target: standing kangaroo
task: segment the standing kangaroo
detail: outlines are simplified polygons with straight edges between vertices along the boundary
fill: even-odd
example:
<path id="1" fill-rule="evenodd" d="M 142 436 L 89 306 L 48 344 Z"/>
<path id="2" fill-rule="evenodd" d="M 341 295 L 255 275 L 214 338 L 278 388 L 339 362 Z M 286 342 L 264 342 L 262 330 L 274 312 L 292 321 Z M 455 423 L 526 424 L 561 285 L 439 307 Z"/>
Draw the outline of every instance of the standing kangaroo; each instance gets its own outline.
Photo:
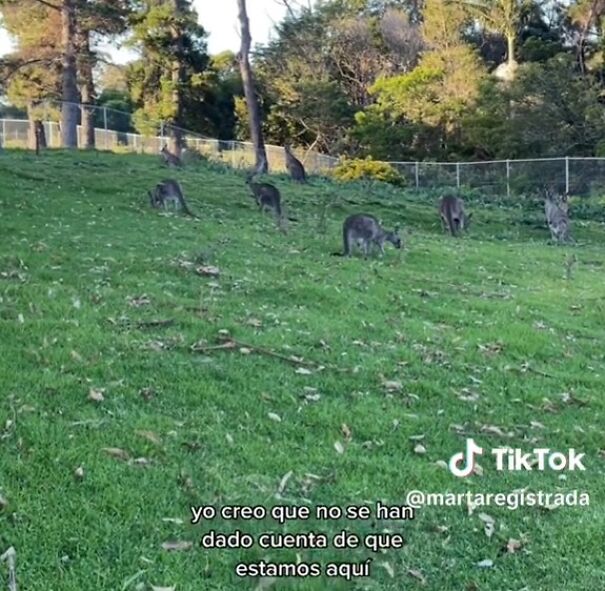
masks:
<path id="1" fill-rule="evenodd" d="M 263 183 L 253 182 L 254 173 L 246 175 L 246 183 L 250 189 L 255 200 L 261 211 L 270 210 L 274 215 L 279 229 L 285 233 L 287 232 L 285 215 L 284 217 L 281 204 L 281 196 L 279 190 L 274 185 L 267 183 Z"/>
<path id="2" fill-rule="evenodd" d="M 402 241 L 398 233 L 397 227 L 392 231 L 387 231 L 382 228 L 377 220 L 374 216 L 367 214 L 353 214 L 345 219 L 343 226 L 343 239 L 344 247 L 343 256 L 350 256 L 354 244 L 361 247 L 364 253 L 366 259 L 372 245 L 377 246 L 380 251 L 381 255 L 384 255 L 384 244 L 386 241 L 390 242 L 399 250 L 402 246 Z"/>
<path id="3" fill-rule="evenodd" d="M 179 209 L 191 217 L 198 217 L 188 208 L 180 185 L 176 180 L 170 179 L 165 179 L 156 185 L 153 190 L 148 192 L 151 206 L 155 208 L 162 208 L 167 210 L 170 203 L 174 209 Z"/>
<path id="4" fill-rule="evenodd" d="M 163 163 L 170 167 L 172 166 L 177 167 L 181 167 L 182 163 L 181 159 L 176 155 L 169 151 L 165 144 L 160 151 L 160 155 Z"/>
<path id="5" fill-rule="evenodd" d="M 452 236 L 456 236 L 458 232 L 463 230 L 469 227 L 472 213 L 467 215 L 464 210 L 464 203 L 462 199 L 451 195 L 446 195 L 441 199 L 439 208 L 442 225 L 444 231 L 449 230 Z"/>
<path id="6" fill-rule="evenodd" d="M 570 241 L 570 236 L 568 206 L 568 198 L 567 194 L 560 195 L 559 199 L 556 201 L 554 192 L 545 187 L 545 200 L 544 205 L 546 221 L 550 231 L 552 240 L 560 243 Z"/>
<path id="7" fill-rule="evenodd" d="M 306 175 L 304 167 L 302 163 L 296 158 L 292 152 L 289 144 L 285 144 L 284 149 L 286 161 L 286 166 L 293 180 L 298 182 L 305 183 L 306 181 Z"/>

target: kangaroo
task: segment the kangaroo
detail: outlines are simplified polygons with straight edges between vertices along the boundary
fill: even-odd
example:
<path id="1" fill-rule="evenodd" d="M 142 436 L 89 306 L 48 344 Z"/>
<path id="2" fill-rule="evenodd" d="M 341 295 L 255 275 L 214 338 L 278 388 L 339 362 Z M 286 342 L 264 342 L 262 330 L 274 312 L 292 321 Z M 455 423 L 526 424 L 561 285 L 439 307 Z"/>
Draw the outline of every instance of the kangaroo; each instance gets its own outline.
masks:
<path id="1" fill-rule="evenodd" d="M 297 159 L 291 151 L 289 144 L 285 144 L 284 149 L 286 161 L 286 166 L 293 180 L 301 183 L 305 183 L 307 179 L 304 167 L 302 163 Z"/>
<path id="2" fill-rule="evenodd" d="M 402 246 L 402 241 L 399 235 L 397 226 L 393 231 L 387 231 L 382 228 L 377 220 L 374 216 L 367 214 L 355 214 L 346 218 L 343 224 L 343 239 L 344 247 L 343 256 L 350 256 L 352 251 L 352 246 L 355 244 L 361 247 L 364 253 L 364 257 L 367 258 L 372 244 L 376 245 L 380 251 L 381 255 L 384 255 L 384 244 L 386 241 L 390 242 L 399 250 Z"/>
<path id="3" fill-rule="evenodd" d="M 283 214 L 281 203 L 281 196 L 279 190 L 273 184 L 253 182 L 255 174 L 251 173 L 246 176 L 246 183 L 250 189 L 257 204 L 261 211 L 270 210 L 274 215 L 278 226 L 282 232 L 286 233 L 286 220 Z"/>
<path id="4" fill-rule="evenodd" d="M 439 208 L 442 225 L 444 231 L 449 230 L 452 236 L 456 236 L 458 232 L 463 230 L 469 227 L 472 213 L 467 215 L 464 210 L 464 203 L 462 199 L 451 195 L 446 195 L 441 199 Z"/>
<path id="5" fill-rule="evenodd" d="M 198 217 L 188 208 L 180 185 L 176 180 L 170 179 L 165 179 L 156 185 L 153 190 L 148 192 L 150 203 L 153 208 L 159 208 L 168 209 L 168 204 L 172 204 L 173 209 L 181 209 L 183 212 L 192 217 Z"/>
<path id="6" fill-rule="evenodd" d="M 545 200 L 544 204 L 546 221 L 550 231 L 552 240 L 560 243 L 570 241 L 570 236 L 568 206 L 568 194 L 561 195 L 557 203 L 554 192 L 545 187 Z"/>
<path id="7" fill-rule="evenodd" d="M 162 159 L 163 163 L 170 167 L 172 166 L 177 167 L 181 167 L 182 163 L 181 159 L 176 155 L 170 152 L 167 148 L 165 144 L 160 151 L 160 155 Z"/>

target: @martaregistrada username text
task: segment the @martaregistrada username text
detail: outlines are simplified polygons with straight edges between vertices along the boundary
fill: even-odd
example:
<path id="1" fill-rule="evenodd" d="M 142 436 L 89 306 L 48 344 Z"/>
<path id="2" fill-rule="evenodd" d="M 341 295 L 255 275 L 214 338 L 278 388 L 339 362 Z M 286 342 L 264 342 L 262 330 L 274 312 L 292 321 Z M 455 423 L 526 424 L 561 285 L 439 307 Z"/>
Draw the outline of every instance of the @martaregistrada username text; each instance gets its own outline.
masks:
<path id="1" fill-rule="evenodd" d="M 505 507 L 513 511 L 521 507 L 543 507 L 549 509 L 557 507 L 563 507 L 590 506 L 590 496 L 588 492 L 576 490 L 552 492 L 519 490 L 502 493 L 489 493 L 466 491 L 462 493 L 444 492 L 428 492 L 417 490 L 409 491 L 406 496 L 406 505 L 413 509 L 419 509 L 430 506 L 470 506 L 474 507 L 491 506 Z"/>

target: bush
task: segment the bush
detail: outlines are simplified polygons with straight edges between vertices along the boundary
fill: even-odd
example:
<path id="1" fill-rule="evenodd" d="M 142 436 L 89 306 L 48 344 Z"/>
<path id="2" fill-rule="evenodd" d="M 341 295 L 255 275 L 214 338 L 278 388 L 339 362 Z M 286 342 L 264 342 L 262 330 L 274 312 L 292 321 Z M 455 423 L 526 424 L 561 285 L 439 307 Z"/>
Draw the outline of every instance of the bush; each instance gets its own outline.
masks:
<path id="1" fill-rule="evenodd" d="M 343 159 L 333 171 L 334 178 L 343 181 L 366 180 L 373 180 L 387 183 L 401 187 L 406 185 L 406 179 L 398 173 L 394 167 L 387 163 L 372 160 L 370 156 L 365 159 Z"/>

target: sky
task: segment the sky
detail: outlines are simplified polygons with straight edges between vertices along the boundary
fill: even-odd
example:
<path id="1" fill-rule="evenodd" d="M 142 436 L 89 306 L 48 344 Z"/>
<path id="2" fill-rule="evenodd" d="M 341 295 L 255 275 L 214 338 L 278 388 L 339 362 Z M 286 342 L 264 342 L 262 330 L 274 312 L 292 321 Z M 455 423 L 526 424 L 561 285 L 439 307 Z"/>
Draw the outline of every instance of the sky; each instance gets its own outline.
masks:
<path id="1" fill-rule="evenodd" d="M 199 20 L 208 33 L 208 49 L 210 54 L 215 54 L 228 49 L 235 51 L 239 49 L 240 41 L 237 16 L 238 12 L 236 0 L 215 0 L 216 4 L 203 0 L 194 0 L 193 4 L 199 15 Z M 286 13 L 286 8 L 281 0 L 247 0 L 247 10 L 249 18 L 253 44 L 266 42 L 270 37 L 274 24 L 280 21 Z M 117 50 L 113 47 L 103 46 L 102 49 L 108 50 L 113 60 L 121 64 L 132 58 L 132 54 L 124 50 Z M 4 29 L 0 28 L 0 56 L 11 51 L 12 45 L 10 38 Z"/>

